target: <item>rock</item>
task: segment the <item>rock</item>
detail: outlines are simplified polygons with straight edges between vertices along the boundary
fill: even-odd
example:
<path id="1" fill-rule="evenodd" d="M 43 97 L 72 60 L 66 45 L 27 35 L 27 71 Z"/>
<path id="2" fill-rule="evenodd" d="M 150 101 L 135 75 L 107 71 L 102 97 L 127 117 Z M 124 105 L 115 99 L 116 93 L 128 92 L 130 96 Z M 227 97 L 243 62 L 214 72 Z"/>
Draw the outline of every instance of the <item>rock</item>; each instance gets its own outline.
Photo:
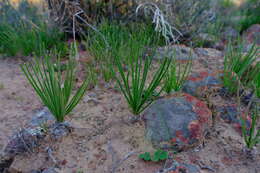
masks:
<path id="1" fill-rule="evenodd" d="M 48 109 L 48 108 L 45 107 L 42 109 L 33 116 L 31 121 L 29 125 L 33 127 L 42 126 L 43 124 L 50 125 L 48 124 L 52 124 L 56 121 L 54 117 Z"/>
<path id="2" fill-rule="evenodd" d="M 13 135 L 1 154 L 0 159 L 0 170 L 8 169 L 11 165 L 16 155 L 24 153 L 33 151 L 33 149 L 39 146 L 41 141 L 43 140 L 46 134 L 45 133 L 40 127 L 33 129 L 23 129 L 17 132 Z"/>
<path id="3" fill-rule="evenodd" d="M 44 138 L 46 134 L 45 133 L 41 128 L 37 128 L 33 129 L 23 129 L 12 136 L 6 147 L 5 147 L 3 152 L 11 158 L 19 154 L 24 153 L 28 151 L 32 151 L 35 147 L 39 146 L 40 141 Z"/>
<path id="4" fill-rule="evenodd" d="M 57 172 L 55 168 L 48 168 L 43 171 L 41 172 L 44 173 L 58 173 L 58 170 Z"/>
<path id="5" fill-rule="evenodd" d="M 203 93 L 206 93 L 204 92 L 212 87 L 216 87 L 221 86 L 222 81 L 221 83 L 220 75 L 218 72 L 214 72 L 202 71 L 203 72 L 194 73 L 189 76 L 183 86 L 183 91 L 191 95 L 196 96 L 202 96 Z"/>
<path id="6" fill-rule="evenodd" d="M 243 34 L 243 37 L 247 44 L 251 44 L 255 43 L 256 44 L 259 46 L 260 46 L 260 24 L 255 24 L 253 25 L 246 30 Z"/>
<path id="7" fill-rule="evenodd" d="M 183 45 L 170 45 L 172 46 L 167 46 L 158 48 L 155 54 L 154 59 L 160 60 L 166 57 L 172 58 L 175 57 L 177 61 L 178 60 L 193 60 L 198 58 L 193 49 L 185 46 Z"/>
<path id="8" fill-rule="evenodd" d="M 48 130 L 52 138 L 57 139 L 57 140 L 62 138 L 62 137 L 66 136 L 72 131 L 73 127 L 67 122 L 64 122 L 60 123 L 56 123 L 49 127 L 49 130 Z"/>
<path id="9" fill-rule="evenodd" d="M 235 129 L 237 132 L 241 133 L 242 122 L 240 118 L 241 116 L 236 105 L 224 105 L 226 106 L 221 106 L 216 108 L 217 112 L 219 117 L 225 121 L 227 123 L 232 124 L 232 125 Z M 247 128 L 250 128 L 252 119 L 251 121 L 250 115 L 249 117 L 248 115 L 246 118 L 246 124 Z"/>
<path id="10" fill-rule="evenodd" d="M 225 40 L 229 41 L 230 39 L 233 40 L 239 37 L 239 32 L 233 28 L 229 26 L 230 27 L 226 27 L 223 33 L 223 36 Z"/>
<path id="11" fill-rule="evenodd" d="M 166 172 L 181 173 L 202 173 L 200 168 L 197 165 L 184 163 L 180 163 L 176 161 L 174 161 L 169 168 L 165 168 L 162 170 L 161 170 L 158 172 L 156 173 Z"/>
<path id="12" fill-rule="evenodd" d="M 144 119 L 146 130 L 146 137 L 152 142 L 154 146 L 164 149 L 186 150 L 187 149 L 196 146 L 201 143 L 203 139 L 205 134 L 209 129 L 212 123 L 211 111 L 207 107 L 205 103 L 190 95 L 186 94 L 176 94 L 160 99 L 156 100 L 144 113 L 143 119 Z"/>

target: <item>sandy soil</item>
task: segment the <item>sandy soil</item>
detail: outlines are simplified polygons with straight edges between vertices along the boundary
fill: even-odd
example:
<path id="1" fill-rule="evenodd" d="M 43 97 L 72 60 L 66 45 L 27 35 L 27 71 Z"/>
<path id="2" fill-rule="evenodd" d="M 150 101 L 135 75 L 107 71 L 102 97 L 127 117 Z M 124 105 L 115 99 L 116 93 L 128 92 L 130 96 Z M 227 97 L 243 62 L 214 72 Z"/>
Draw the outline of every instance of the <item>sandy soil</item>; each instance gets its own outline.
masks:
<path id="1" fill-rule="evenodd" d="M 138 153 L 155 150 L 151 145 L 144 137 L 144 125 L 141 121 L 133 124 L 128 121 L 132 115 L 127 108 L 126 102 L 120 93 L 112 87 L 104 87 L 100 86 L 87 92 L 83 100 L 76 108 L 67 119 L 73 125 L 74 129 L 70 135 L 58 141 L 46 140 L 38 150 L 16 157 L 11 169 L 25 173 L 50 167 L 57 167 L 57 172 L 68 173 L 109 173 L 114 171 L 116 173 L 154 173 L 164 166 L 164 162 L 158 163 L 150 163 L 144 162 L 138 159 Z M 215 117 L 215 124 L 211 131 L 207 136 L 203 144 L 192 150 L 180 153 L 174 154 L 174 158 L 178 161 L 195 164 L 201 167 L 203 173 L 213 172 L 222 173 L 256 173 L 260 171 L 258 154 L 254 161 L 243 152 L 243 141 L 240 134 L 229 124 L 224 123 L 220 118 Z M 13 132 L 22 127 L 30 120 L 36 110 L 43 107 L 27 82 L 20 72 L 18 60 L 0 60 L 0 83 L 1 87 L 0 92 L 0 145 L 2 146 L 7 143 L 8 138 Z M 198 71 L 216 67 L 220 67 L 223 59 L 220 55 L 213 54 L 212 56 L 202 56 L 194 64 L 194 71 Z M 213 96 L 209 99 L 214 104 L 229 102 L 233 100 L 224 100 L 218 96 Z M 123 163 L 119 161 L 127 157 Z M 52 152 L 48 154 L 47 149 Z"/>

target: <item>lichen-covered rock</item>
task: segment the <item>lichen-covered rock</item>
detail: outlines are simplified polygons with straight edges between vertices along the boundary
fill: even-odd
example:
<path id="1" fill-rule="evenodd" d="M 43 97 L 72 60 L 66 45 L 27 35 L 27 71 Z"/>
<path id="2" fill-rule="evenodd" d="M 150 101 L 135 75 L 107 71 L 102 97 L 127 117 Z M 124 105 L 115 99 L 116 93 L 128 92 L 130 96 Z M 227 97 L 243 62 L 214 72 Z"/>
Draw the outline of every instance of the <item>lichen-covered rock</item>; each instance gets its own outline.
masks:
<path id="1" fill-rule="evenodd" d="M 152 104 L 144 113 L 143 117 L 145 122 L 146 130 L 146 137 L 157 147 L 164 149 L 168 149 L 185 150 L 189 148 L 193 147 L 199 144 L 203 141 L 204 136 L 211 126 L 212 122 L 212 116 L 211 112 L 207 107 L 205 103 L 190 95 L 186 94 L 176 94 L 163 98 L 159 99 Z"/>
<path id="2" fill-rule="evenodd" d="M 220 75 L 218 72 L 214 72 L 202 71 L 203 72 L 193 73 L 187 78 L 187 80 L 183 86 L 183 91 L 194 96 L 200 96 L 208 89 L 212 87 L 216 87 L 221 86 L 221 82 Z"/>
<path id="3" fill-rule="evenodd" d="M 167 46 L 158 48 L 155 54 L 154 59 L 160 60 L 164 58 L 175 58 L 177 60 L 194 60 L 198 58 L 198 57 L 195 53 L 193 49 L 185 46 L 183 45 L 170 45 L 172 46 Z"/>
<path id="4" fill-rule="evenodd" d="M 173 162 L 169 168 L 165 168 L 162 170 L 156 173 L 166 172 L 165 173 L 167 172 L 172 173 L 202 173 L 200 168 L 197 165 L 184 163 L 180 163 L 176 161 L 173 161 Z"/>
<path id="5" fill-rule="evenodd" d="M 244 119 L 245 121 L 246 119 L 246 125 L 248 129 L 251 125 L 251 121 L 252 121 L 250 116 L 245 116 L 245 115 L 242 110 L 242 114 L 239 111 L 237 105 L 235 105 L 229 104 L 231 105 L 220 106 L 216 108 L 219 117 L 227 123 L 231 124 L 235 129 L 237 132 L 241 133 L 242 122 L 241 117 L 242 115 Z"/>

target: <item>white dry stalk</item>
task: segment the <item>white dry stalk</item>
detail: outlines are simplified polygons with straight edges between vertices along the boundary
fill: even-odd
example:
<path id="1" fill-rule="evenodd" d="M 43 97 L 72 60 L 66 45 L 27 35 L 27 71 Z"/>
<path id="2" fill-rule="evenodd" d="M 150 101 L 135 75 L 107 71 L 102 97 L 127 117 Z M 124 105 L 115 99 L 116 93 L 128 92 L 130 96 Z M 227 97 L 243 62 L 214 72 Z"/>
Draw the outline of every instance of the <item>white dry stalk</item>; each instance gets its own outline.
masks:
<path id="1" fill-rule="evenodd" d="M 155 3 L 147 2 L 145 3 L 139 4 L 137 8 L 136 9 L 136 15 L 142 7 L 144 10 L 144 14 L 147 16 L 149 13 L 150 10 L 153 14 L 153 19 L 152 23 L 156 24 L 155 25 L 155 31 L 161 33 L 163 37 L 164 37 L 167 44 L 169 44 L 173 39 L 173 42 L 178 42 L 179 37 L 184 35 L 176 28 L 174 27 L 168 22 L 163 13 L 160 9 Z M 177 33 L 175 36 L 174 31 L 178 32 Z"/>

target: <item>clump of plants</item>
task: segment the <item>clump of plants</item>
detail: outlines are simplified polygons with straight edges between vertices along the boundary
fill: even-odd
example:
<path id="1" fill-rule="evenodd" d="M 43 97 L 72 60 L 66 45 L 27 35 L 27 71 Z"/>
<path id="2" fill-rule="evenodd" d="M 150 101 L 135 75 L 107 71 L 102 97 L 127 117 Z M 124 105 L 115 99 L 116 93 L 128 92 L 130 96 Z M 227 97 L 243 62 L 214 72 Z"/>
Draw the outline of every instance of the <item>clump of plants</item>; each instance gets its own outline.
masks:
<path id="1" fill-rule="evenodd" d="M 242 12 L 241 12 L 244 16 L 240 22 L 240 26 L 241 24 L 240 30 L 241 32 L 245 30 L 251 26 L 251 25 L 256 24 L 260 24 L 260 2 L 257 0 L 248 0 L 242 8 Z"/>
<path id="2" fill-rule="evenodd" d="M 63 122 L 66 115 L 68 115 L 80 101 L 86 91 L 88 85 L 88 81 L 89 80 L 85 79 L 82 85 L 77 90 L 73 96 L 73 90 L 75 83 L 75 62 L 74 55 L 75 51 L 70 57 L 66 66 L 65 72 L 62 72 L 61 66 L 60 55 L 54 52 L 54 54 L 45 54 L 43 58 L 34 58 L 34 61 L 27 63 L 22 65 L 21 68 L 24 74 L 35 91 L 40 98 L 43 104 L 48 107 L 48 108 L 58 122 Z"/>
<path id="3" fill-rule="evenodd" d="M 65 54 L 66 54 L 67 50 L 68 49 L 66 44 L 63 40 L 63 34 L 62 34 L 57 30 L 53 28 L 54 29 L 50 29 L 45 25 L 39 26 L 35 28 L 32 28 L 25 25 L 21 24 L 20 28 L 18 29 L 7 24 L 0 24 L 0 53 L 2 53 L 10 56 L 21 55 L 26 56 L 34 54 L 39 55 L 37 56 L 41 55 L 41 49 L 43 48 L 48 49 L 56 47 L 58 49 Z"/>
<path id="4" fill-rule="evenodd" d="M 105 19 L 101 24 L 97 26 L 99 33 L 94 31 L 90 33 L 86 39 L 86 43 L 85 44 L 92 57 L 94 57 L 91 63 L 98 68 L 100 73 L 105 81 L 108 82 L 115 78 L 114 67 L 115 63 L 114 57 L 119 56 L 125 62 L 128 56 L 129 58 L 133 52 L 129 49 L 132 47 L 150 47 L 162 44 L 163 42 L 162 38 L 153 30 L 153 26 L 149 23 L 137 23 L 121 24 L 115 21 L 109 22 Z M 139 56 L 142 56 L 142 52 L 139 52 Z M 132 41 L 137 40 L 139 41 Z"/>
<path id="5" fill-rule="evenodd" d="M 180 91 L 182 89 L 183 85 L 190 73 L 191 72 L 192 62 L 191 60 L 188 60 L 184 65 L 176 62 L 178 61 L 174 58 L 173 59 L 167 73 L 166 73 L 164 81 L 164 88 L 165 92 L 169 94 L 170 93 L 173 91 L 176 92 Z"/>
<path id="6" fill-rule="evenodd" d="M 246 121 L 244 117 L 241 117 L 242 127 L 242 133 L 246 146 L 248 149 L 252 149 L 254 147 L 258 144 L 260 143 L 260 129 L 257 129 L 257 123 L 259 116 L 259 108 L 256 103 L 252 108 L 252 112 L 250 113 L 252 121 L 251 125 L 248 130 L 247 126 Z"/>
<path id="7" fill-rule="evenodd" d="M 148 57 L 140 57 L 138 52 L 141 51 L 139 47 L 134 47 L 131 49 L 132 55 L 132 56 L 128 58 L 128 63 L 124 64 L 120 58 L 121 57 L 116 57 L 116 65 L 119 73 L 116 77 L 117 82 L 133 114 L 138 115 L 143 111 L 153 102 L 155 98 L 159 96 L 163 90 L 163 87 L 159 88 L 162 81 L 167 72 L 171 62 L 170 58 L 166 58 L 161 62 L 159 67 L 156 71 L 151 77 L 151 79 L 149 82 L 148 76 L 151 75 L 152 65 L 152 58 Z M 125 72 L 125 67 L 127 69 Z"/>
<path id="8" fill-rule="evenodd" d="M 225 88 L 227 88 L 230 93 L 232 94 L 236 93 L 236 92 L 238 88 L 238 84 L 241 80 L 241 84 L 245 87 L 250 87 L 252 83 L 253 80 L 254 82 L 257 75 L 258 75 L 260 71 L 258 63 L 256 62 L 257 58 L 258 50 L 259 50 L 256 46 L 252 46 L 248 52 L 244 52 L 244 48 L 241 44 L 238 48 L 234 48 L 231 44 L 228 46 L 228 50 L 225 56 L 224 61 L 223 83 Z"/>
<path id="9" fill-rule="evenodd" d="M 56 26 L 51 26 L 45 18 L 37 12 L 37 8 L 33 6 L 26 1 L 22 1 L 16 9 L 7 1 L 1 2 L 0 11 L 1 15 L 0 20 L 0 53 L 5 54 L 9 56 L 21 55 L 26 56 L 30 55 L 35 54 L 39 56 L 42 48 L 50 49 L 55 47 L 65 54 L 67 53 L 68 49 L 66 44 L 64 41 L 65 36 Z"/>

